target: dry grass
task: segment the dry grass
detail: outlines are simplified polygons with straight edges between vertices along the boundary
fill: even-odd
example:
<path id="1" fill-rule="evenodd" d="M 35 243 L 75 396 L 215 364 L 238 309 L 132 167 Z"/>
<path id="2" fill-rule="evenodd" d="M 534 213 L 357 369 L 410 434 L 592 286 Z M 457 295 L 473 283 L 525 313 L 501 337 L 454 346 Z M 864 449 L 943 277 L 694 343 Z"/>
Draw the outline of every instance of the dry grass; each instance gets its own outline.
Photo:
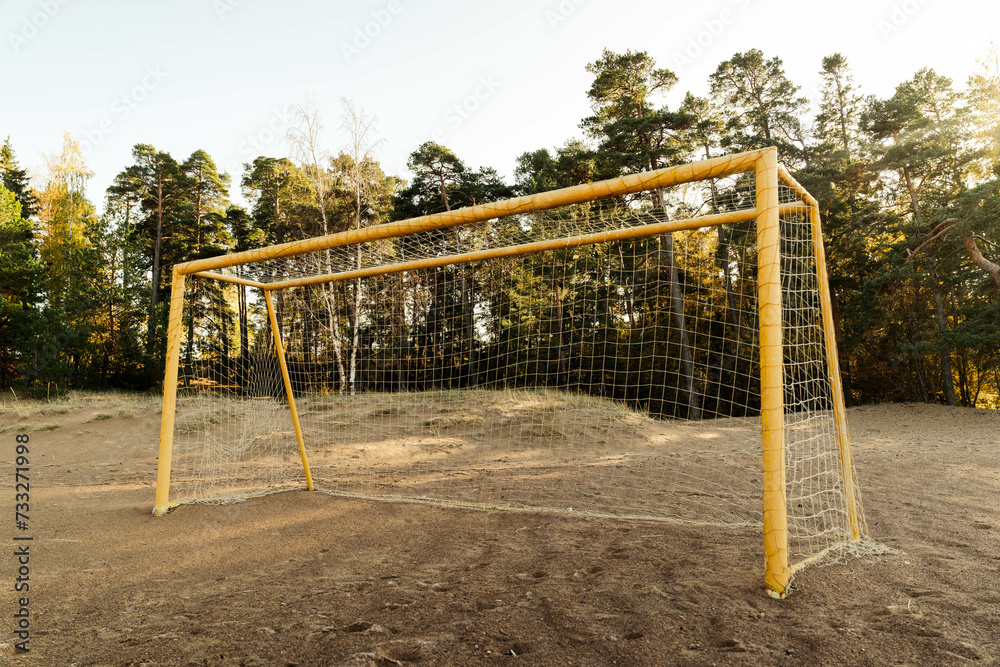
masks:
<path id="1" fill-rule="evenodd" d="M 136 415 L 136 411 L 132 408 L 121 408 L 108 412 L 95 412 L 89 419 L 85 420 L 85 423 L 123 418 L 124 419 L 132 418 Z"/>
<path id="2" fill-rule="evenodd" d="M 447 428 L 465 424 L 478 423 L 483 421 L 482 416 L 465 413 L 459 413 L 457 414 L 449 414 L 445 416 L 439 416 L 430 418 L 424 421 L 423 425 L 427 427 L 440 428 Z"/>
<path id="3" fill-rule="evenodd" d="M 98 407 L 102 410 L 86 421 L 93 421 L 123 417 L 127 418 L 144 411 L 153 405 L 159 405 L 162 399 L 158 394 L 148 393 L 102 392 L 88 392 L 72 390 L 61 396 L 44 399 L 22 399 L 12 392 L 4 393 L 0 406 L 0 417 L 13 415 L 19 420 L 36 419 L 41 416 L 60 415 L 81 412 Z"/>

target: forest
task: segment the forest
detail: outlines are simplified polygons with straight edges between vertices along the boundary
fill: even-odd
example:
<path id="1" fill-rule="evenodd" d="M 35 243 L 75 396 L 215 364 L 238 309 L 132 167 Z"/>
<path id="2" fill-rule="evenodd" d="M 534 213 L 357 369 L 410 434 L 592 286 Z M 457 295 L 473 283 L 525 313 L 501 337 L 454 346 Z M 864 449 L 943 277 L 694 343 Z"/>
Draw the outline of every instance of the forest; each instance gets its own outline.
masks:
<path id="1" fill-rule="evenodd" d="M 320 114 L 307 104 L 294 107 L 296 124 L 286 137 L 289 157 L 258 156 L 237 175 L 222 173 L 206 150 L 180 157 L 139 142 L 98 206 L 84 196 L 90 173 L 77 142 L 69 134 L 37 178 L 29 178 L 15 152 L 16 128 L 0 128 L 0 178 L 0 389 L 38 395 L 78 388 L 159 391 L 162 385 L 171 266 L 183 262 L 399 220 L 774 145 L 785 168 L 820 201 L 841 369 L 847 403 L 910 401 L 1000 409 L 1000 60 L 995 50 L 960 84 L 925 67 L 884 98 L 864 93 L 844 55 L 834 53 L 817 63 L 823 82 L 817 110 L 786 75 L 782 61 L 753 49 L 721 62 L 710 77 L 707 99 L 689 93 L 672 109 L 664 101 L 679 79 L 644 52 L 603 52 L 589 65 L 591 116 L 580 119 L 581 136 L 519 155 L 509 183 L 491 166 L 470 167 L 448 148 L 428 140 L 409 154 L 410 182 L 385 172 L 377 160 L 373 119 L 347 101 L 343 109 L 349 144 L 332 153 L 320 144 Z M 391 279 L 375 282 L 366 294 L 349 282 L 325 293 L 347 305 L 326 330 L 330 384 L 342 391 L 425 387 L 496 381 L 495 359 L 510 358 L 523 375 L 587 374 L 588 391 L 644 403 L 624 390 L 595 387 L 607 380 L 565 361 L 575 341 L 561 338 L 573 316 L 566 285 L 588 285 L 600 252 L 594 251 L 557 276 L 529 270 L 441 268 L 428 282 L 430 298 L 447 304 L 454 327 L 426 318 L 404 337 L 402 317 L 384 326 L 407 340 L 407 350 L 395 356 L 391 383 L 370 374 L 389 344 L 376 335 L 375 322 L 405 309 Z M 603 372 L 630 386 L 644 334 L 638 318 L 669 317 L 675 295 L 658 283 L 678 284 L 674 254 L 641 242 L 616 245 L 620 273 L 642 261 L 648 270 L 631 272 L 627 298 L 592 297 L 602 324 Z M 504 311 L 503 294 L 537 295 L 547 290 L 567 297 L 539 308 L 558 320 L 556 352 L 497 331 L 488 344 L 473 334 L 473 318 L 482 299 L 493 299 L 495 313 Z M 309 328 L 317 313 L 296 315 L 295 297 L 280 305 L 284 326 Z M 489 271 L 502 273 L 506 286 L 485 296 L 471 296 Z M 464 248 L 458 235 L 424 254 Z M 248 207 L 233 205 L 230 192 L 238 186 Z M 420 326 L 431 352 L 414 349 Z M 240 297 L 237 326 L 245 329 L 245 296 Z M 247 348 L 246 331 L 235 334 Z M 197 314 L 188 323 L 193 338 Z"/>

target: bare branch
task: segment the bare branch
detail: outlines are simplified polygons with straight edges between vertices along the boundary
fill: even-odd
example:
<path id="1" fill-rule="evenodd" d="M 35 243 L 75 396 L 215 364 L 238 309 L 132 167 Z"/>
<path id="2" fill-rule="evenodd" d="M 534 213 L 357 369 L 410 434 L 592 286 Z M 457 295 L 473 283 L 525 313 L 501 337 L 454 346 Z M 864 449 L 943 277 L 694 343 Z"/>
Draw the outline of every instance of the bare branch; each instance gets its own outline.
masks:
<path id="1" fill-rule="evenodd" d="M 1000 245 L 993 242 L 980 235 L 973 235 L 973 238 L 978 241 L 982 242 L 994 248 L 1000 249 Z"/>
<path id="2" fill-rule="evenodd" d="M 997 288 L 1000 289 L 1000 266 L 986 258 L 979 249 L 974 236 L 970 234 L 963 234 L 962 236 L 966 249 L 974 263 L 975 263 L 992 278 Z"/>
<path id="3" fill-rule="evenodd" d="M 329 153 L 322 148 L 322 121 L 312 99 L 306 95 L 305 103 L 292 106 L 293 115 L 297 123 L 287 131 L 285 141 L 291 146 L 293 157 L 299 162 L 314 188 L 318 207 L 321 214 L 324 235 L 329 233 L 325 204 L 327 193 L 330 189 L 329 184 L 330 176 L 325 166 L 329 160 Z"/>
<path id="4" fill-rule="evenodd" d="M 385 139 L 374 140 L 375 130 L 375 118 L 367 115 L 363 108 L 356 108 L 352 101 L 342 98 L 343 111 L 341 128 L 347 132 L 348 138 L 347 152 L 353 163 L 349 170 L 348 179 L 355 195 L 355 214 L 357 227 L 361 228 L 361 219 L 362 201 L 375 184 L 364 174 L 369 162 L 373 161 L 377 150 Z"/>
<path id="5" fill-rule="evenodd" d="M 314 102 L 310 97 L 306 96 L 304 104 L 293 105 L 292 112 L 297 125 L 292 127 L 287 131 L 285 139 L 292 149 L 293 156 L 303 164 L 318 165 L 324 163 L 327 153 L 321 149 L 322 122 Z"/>
<path id="6" fill-rule="evenodd" d="M 912 251 L 907 248 L 907 262 L 911 261 L 927 246 L 931 244 L 949 232 L 958 221 L 958 218 L 948 218 L 938 224 L 928 232 L 929 236 Z"/>

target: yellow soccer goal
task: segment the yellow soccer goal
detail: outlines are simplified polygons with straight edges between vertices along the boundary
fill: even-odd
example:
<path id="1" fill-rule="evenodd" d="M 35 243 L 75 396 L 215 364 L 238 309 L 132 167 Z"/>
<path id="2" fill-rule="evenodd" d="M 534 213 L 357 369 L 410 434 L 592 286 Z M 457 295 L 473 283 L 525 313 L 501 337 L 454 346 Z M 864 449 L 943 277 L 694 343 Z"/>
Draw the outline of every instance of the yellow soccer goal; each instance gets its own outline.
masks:
<path id="1" fill-rule="evenodd" d="M 776 149 L 766 149 L 182 264 L 173 271 L 155 515 L 187 502 L 229 502 L 281 490 L 306 488 L 362 498 L 431 502 L 478 509 L 517 509 L 719 526 L 740 526 L 763 533 L 766 589 L 783 598 L 797 568 L 869 540 L 854 474 L 839 375 L 817 202 L 778 165 Z"/>

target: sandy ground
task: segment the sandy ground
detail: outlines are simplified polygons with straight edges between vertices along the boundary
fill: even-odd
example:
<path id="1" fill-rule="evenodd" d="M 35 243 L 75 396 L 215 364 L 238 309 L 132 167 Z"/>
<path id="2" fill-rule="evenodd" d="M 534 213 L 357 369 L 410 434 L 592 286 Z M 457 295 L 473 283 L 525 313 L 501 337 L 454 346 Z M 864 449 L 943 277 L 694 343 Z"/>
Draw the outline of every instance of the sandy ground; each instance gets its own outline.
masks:
<path id="1" fill-rule="evenodd" d="M 875 539 L 899 553 L 853 559 L 801 571 L 795 592 L 783 602 L 767 598 L 762 589 L 762 548 L 756 532 L 523 512 L 485 512 L 407 503 L 361 501 L 296 490 L 226 506 L 184 506 L 159 519 L 151 516 L 159 417 L 156 399 L 78 396 L 50 404 L 6 403 L 0 413 L 0 468 L 5 480 L 0 501 L 8 509 L 3 534 L 0 665 L 425 665 L 949 665 L 1000 664 L 1000 413 L 911 404 L 854 408 L 849 415 L 868 522 Z M 30 438 L 30 575 L 31 653 L 14 654 L 14 434 L 27 427 Z"/>

